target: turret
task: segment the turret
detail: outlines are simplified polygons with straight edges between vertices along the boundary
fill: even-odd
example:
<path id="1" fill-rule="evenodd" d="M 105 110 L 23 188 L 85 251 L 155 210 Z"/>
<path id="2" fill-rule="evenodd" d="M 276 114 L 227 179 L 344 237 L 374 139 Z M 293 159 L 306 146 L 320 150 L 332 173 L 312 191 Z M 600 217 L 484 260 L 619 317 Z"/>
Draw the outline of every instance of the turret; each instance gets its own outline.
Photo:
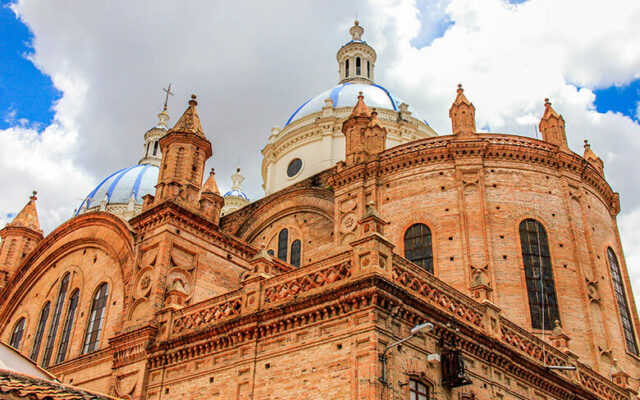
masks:
<path id="1" fill-rule="evenodd" d="M 339 66 L 340 83 L 351 82 L 360 82 L 373 83 L 374 79 L 374 69 L 377 56 L 375 50 L 364 41 L 362 40 L 362 36 L 364 29 L 359 25 L 359 21 L 355 20 L 350 32 L 352 39 L 340 48 L 337 54 L 337 59 Z"/>
<path id="2" fill-rule="evenodd" d="M 475 106 L 468 100 L 464 94 L 464 90 L 461 84 L 458 84 L 457 94 L 456 98 L 449 111 L 449 115 L 451 119 L 452 127 L 452 132 L 454 135 L 463 134 L 471 134 L 476 133 L 475 118 Z"/>
<path id="3" fill-rule="evenodd" d="M 236 173 L 231 176 L 232 182 L 232 189 L 224 195 L 224 206 L 221 215 L 223 216 L 227 214 L 235 211 L 245 206 L 250 203 L 250 201 L 246 194 L 242 190 L 242 183 L 245 179 L 241 173 L 238 167 Z"/>
<path id="4" fill-rule="evenodd" d="M 557 114 L 551 105 L 548 98 L 545 98 L 545 110 L 542 118 L 539 124 L 539 129 L 542 135 L 544 141 L 557 145 L 562 149 L 568 151 L 568 148 L 565 130 L 565 122 L 562 116 Z"/>
<path id="5" fill-rule="evenodd" d="M 386 130 L 379 122 L 376 111 L 371 112 L 365 103 L 362 93 L 360 93 L 356 104 L 351 114 L 343 124 L 342 131 L 345 135 L 346 139 L 345 160 L 347 165 L 351 165 L 370 160 L 385 149 L 386 134 Z"/>
<path id="6" fill-rule="evenodd" d="M 0 288 L 2 288 L 15 272 L 24 258 L 32 251 L 43 238 L 43 233 L 40 227 L 36 208 L 37 192 L 34 191 L 29 201 L 13 220 L 4 227 L 0 232 Z"/>
<path id="7" fill-rule="evenodd" d="M 158 114 L 158 121 L 157 125 L 147 131 L 144 136 L 145 142 L 143 150 L 143 156 L 138 164 L 151 164 L 159 167 L 160 165 L 162 155 L 160 148 L 159 141 L 168 131 L 167 123 L 170 117 L 167 112 L 166 103 L 162 112 Z"/>
<path id="8" fill-rule="evenodd" d="M 159 143 L 162 153 L 162 159 L 154 203 L 170 200 L 174 200 L 186 206 L 198 209 L 204 171 L 205 162 L 212 154 L 211 144 L 204 134 L 196 108 L 196 96 L 192 95 L 188 108 L 172 129 L 160 139 Z"/>

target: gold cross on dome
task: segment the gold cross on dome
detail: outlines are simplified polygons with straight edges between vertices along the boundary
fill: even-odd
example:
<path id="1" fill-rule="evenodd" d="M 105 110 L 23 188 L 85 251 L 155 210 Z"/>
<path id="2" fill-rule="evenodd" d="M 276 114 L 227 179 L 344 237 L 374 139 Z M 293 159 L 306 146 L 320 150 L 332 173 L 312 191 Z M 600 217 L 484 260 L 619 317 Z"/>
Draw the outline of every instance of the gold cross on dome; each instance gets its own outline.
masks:
<path id="1" fill-rule="evenodd" d="M 173 96 L 175 94 L 170 90 L 171 88 L 171 82 L 168 86 L 168 88 L 163 88 L 162 90 L 166 92 L 166 96 L 164 105 L 164 109 L 166 112 L 167 108 L 167 107 L 169 95 Z"/>

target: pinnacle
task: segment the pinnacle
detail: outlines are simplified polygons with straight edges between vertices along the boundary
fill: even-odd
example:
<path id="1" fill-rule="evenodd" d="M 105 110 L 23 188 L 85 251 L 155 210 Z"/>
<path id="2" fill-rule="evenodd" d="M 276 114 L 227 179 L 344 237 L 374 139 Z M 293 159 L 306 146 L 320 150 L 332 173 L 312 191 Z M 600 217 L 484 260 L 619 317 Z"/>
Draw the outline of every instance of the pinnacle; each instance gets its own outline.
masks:
<path id="1" fill-rule="evenodd" d="M 215 172 L 213 168 L 212 168 L 210 172 L 210 174 L 205 183 L 202 189 L 202 193 L 207 192 L 211 193 L 220 194 L 215 178 Z"/>
<path id="2" fill-rule="evenodd" d="M 458 84 L 457 95 L 453 105 L 457 105 L 462 104 L 473 105 L 469 101 L 464 94 L 464 89 L 462 88 L 462 84 Z"/>
<path id="3" fill-rule="evenodd" d="M 37 193 L 35 190 L 29 201 L 13 220 L 7 226 L 28 228 L 29 229 L 40 232 L 41 231 L 36 207 Z"/>
<path id="4" fill-rule="evenodd" d="M 204 137 L 204 134 L 199 117 L 197 111 L 196 107 L 197 103 L 195 95 L 192 95 L 189 102 L 189 106 L 171 130 L 171 132 L 191 133 L 199 135 Z"/>
<path id="5" fill-rule="evenodd" d="M 552 108 L 551 103 L 549 100 L 549 98 L 545 98 L 545 110 L 542 118 L 543 120 L 547 119 L 551 117 L 559 118 L 559 116 L 556 111 Z"/>
<path id="6" fill-rule="evenodd" d="M 367 117 L 371 116 L 371 113 L 364 101 L 364 98 L 361 91 L 360 93 L 359 91 L 358 100 L 351 114 L 351 116 L 356 116 L 354 117 L 363 116 L 367 116 Z"/>
<path id="7" fill-rule="evenodd" d="M 379 118 L 378 120 L 377 112 L 374 107 L 371 113 L 371 117 L 370 121 L 367 126 L 372 128 L 376 126 L 383 128 L 382 124 L 381 124 Z"/>

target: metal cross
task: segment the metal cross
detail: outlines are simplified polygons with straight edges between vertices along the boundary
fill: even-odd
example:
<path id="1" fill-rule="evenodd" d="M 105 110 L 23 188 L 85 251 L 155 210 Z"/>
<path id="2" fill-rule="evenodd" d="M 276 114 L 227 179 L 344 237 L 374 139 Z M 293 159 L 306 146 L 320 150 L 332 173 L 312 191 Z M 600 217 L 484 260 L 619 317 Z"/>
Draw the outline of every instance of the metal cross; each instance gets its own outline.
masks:
<path id="1" fill-rule="evenodd" d="M 164 106 L 165 111 L 167 110 L 167 106 L 169 95 L 173 96 L 174 94 L 174 93 L 170 91 L 171 87 L 171 82 L 168 86 L 168 88 L 163 88 L 162 90 L 166 92 L 166 96 Z"/>

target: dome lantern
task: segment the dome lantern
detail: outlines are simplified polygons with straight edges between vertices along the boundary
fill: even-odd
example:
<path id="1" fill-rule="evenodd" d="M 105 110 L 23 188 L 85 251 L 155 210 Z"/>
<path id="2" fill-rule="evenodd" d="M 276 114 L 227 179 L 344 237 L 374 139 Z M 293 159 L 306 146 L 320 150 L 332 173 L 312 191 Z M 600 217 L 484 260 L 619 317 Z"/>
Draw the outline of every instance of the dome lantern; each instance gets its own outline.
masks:
<path id="1" fill-rule="evenodd" d="M 357 19 L 349 31 L 352 37 L 350 41 L 340 48 L 337 54 L 337 59 L 339 66 L 339 75 L 340 79 L 339 83 L 352 82 L 365 82 L 370 84 L 374 82 L 374 69 L 377 56 L 375 50 L 364 41 L 362 39 L 362 35 L 365 31 L 360 25 Z"/>

